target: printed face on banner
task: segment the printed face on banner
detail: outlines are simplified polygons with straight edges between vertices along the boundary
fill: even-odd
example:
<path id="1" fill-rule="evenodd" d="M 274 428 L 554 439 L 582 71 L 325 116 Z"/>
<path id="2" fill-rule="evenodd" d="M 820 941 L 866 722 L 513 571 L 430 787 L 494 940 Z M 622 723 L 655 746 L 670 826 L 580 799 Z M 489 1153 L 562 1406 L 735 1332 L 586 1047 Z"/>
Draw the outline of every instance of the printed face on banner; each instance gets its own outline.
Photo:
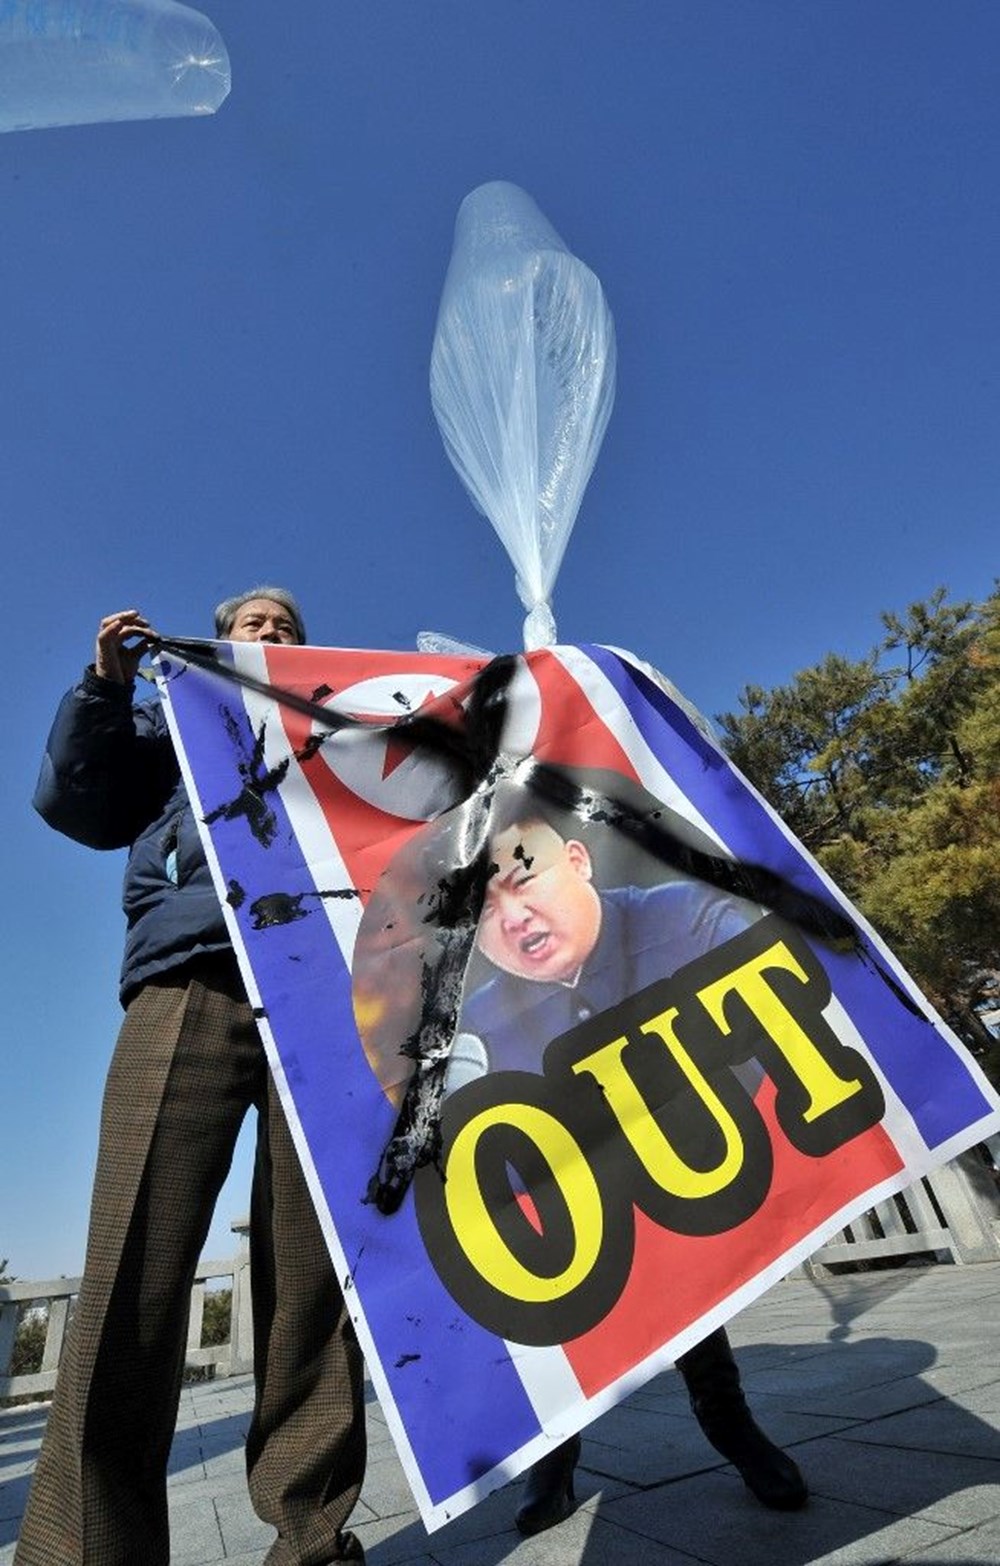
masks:
<path id="1" fill-rule="evenodd" d="M 725 1320 L 857 1213 L 997 1126 L 995 1097 L 969 1059 L 841 897 L 642 664 L 601 647 L 545 649 L 498 668 L 452 658 L 259 645 L 225 650 L 226 667 L 259 683 L 249 690 L 218 673 L 168 663 L 162 682 L 173 730 L 266 1045 L 368 1361 L 428 1527 L 458 1513 Z M 389 1148 L 419 1144 L 430 1156 L 389 1216 L 373 1197 Z M 311 710 L 293 711 L 280 692 L 308 698 Z M 352 720 L 331 730 L 323 712 Z"/>
<path id="2" fill-rule="evenodd" d="M 573 983 L 596 945 L 601 923 L 601 903 L 592 885 L 592 866 L 589 851 L 577 838 L 563 839 L 546 821 L 528 819 L 521 824 L 515 823 L 491 838 L 490 856 L 494 866 L 486 891 L 477 940 L 479 950 L 497 967 L 526 981 Z"/>

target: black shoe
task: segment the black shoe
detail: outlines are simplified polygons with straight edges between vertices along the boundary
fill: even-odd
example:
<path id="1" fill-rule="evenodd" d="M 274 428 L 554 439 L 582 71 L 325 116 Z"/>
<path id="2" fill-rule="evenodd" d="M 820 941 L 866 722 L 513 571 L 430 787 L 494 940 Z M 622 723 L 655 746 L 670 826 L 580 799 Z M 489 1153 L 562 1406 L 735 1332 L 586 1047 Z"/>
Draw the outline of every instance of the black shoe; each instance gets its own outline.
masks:
<path id="1" fill-rule="evenodd" d="M 339 1535 L 338 1554 L 330 1559 L 329 1566 L 337 1566 L 340 1562 L 358 1563 L 362 1566 L 365 1560 L 363 1548 L 355 1535 L 349 1531 L 344 1531 Z"/>
<path id="2" fill-rule="evenodd" d="M 535 1463 L 529 1470 L 515 1522 L 520 1534 L 533 1535 L 556 1525 L 571 1515 L 576 1505 L 573 1476 L 581 1451 L 581 1437 L 576 1435 L 560 1445 Z"/>
<path id="3" fill-rule="evenodd" d="M 711 1431 L 703 1425 L 706 1434 L 715 1448 L 737 1468 L 747 1487 L 761 1504 L 771 1509 L 788 1511 L 801 1509 L 808 1501 L 808 1487 L 795 1461 L 771 1441 L 757 1425 L 749 1411 L 745 1409 L 744 1418 L 731 1420 L 723 1432 Z"/>
<path id="4" fill-rule="evenodd" d="M 685 1380 L 693 1412 L 711 1445 L 738 1469 L 747 1487 L 762 1504 L 775 1510 L 798 1510 L 808 1500 L 808 1488 L 797 1464 L 765 1435 L 756 1423 L 748 1407 L 741 1386 L 738 1369 L 724 1329 L 719 1329 L 678 1360 L 677 1366 Z"/>

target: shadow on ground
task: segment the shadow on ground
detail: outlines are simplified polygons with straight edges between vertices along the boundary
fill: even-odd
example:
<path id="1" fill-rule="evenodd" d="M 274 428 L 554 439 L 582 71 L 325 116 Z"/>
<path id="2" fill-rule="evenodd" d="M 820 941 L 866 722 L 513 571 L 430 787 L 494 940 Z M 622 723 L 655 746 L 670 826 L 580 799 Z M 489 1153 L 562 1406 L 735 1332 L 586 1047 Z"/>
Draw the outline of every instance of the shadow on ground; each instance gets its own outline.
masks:
<path id="1" fill-rule="evenodd" d="M 796 1456 L 812 1488 L 811 1504 L 799 1514 L 771 1514 L 752 1499 L 738 1476 L 707 1444 L 689 1412 L 679 1375 L 667 1370 L 587 1429 L 578 1481 L 579 1509 L 565 1523 L 534 1540 L 521 1540 L 513 1527 L 519 1480 L 431 1536 L 424 1532 L 377 1402 L 369 1392 L 370 1470 L 354 1522 L 371 1566 L 500 1566 L 733 1566 L 734 1562 L 783 1566 L 882 1566 L 905 1559 L 908 1566 L 995 1566 L 1000 1559 L 1000 1371 L 997 1270 L 940 1268 L 779 1287 L 733 1323 L 731 1330 L 748 1397 L 762 1426 Z M 171 1481 L 176 1499 L 200 1489 L 245 1495 L 241 1454 L 249 1419 L 251 1386 L 220 1382 L 193 1391 L 171 1455 Z M 14 1539 L 46 1411 L 36 1406 L 5 1413 L 0 1432 L 0 1548 Z M 267 1544 L 246 1505 L 248 1540 L 238 1566 L 258 1566 Z"/>

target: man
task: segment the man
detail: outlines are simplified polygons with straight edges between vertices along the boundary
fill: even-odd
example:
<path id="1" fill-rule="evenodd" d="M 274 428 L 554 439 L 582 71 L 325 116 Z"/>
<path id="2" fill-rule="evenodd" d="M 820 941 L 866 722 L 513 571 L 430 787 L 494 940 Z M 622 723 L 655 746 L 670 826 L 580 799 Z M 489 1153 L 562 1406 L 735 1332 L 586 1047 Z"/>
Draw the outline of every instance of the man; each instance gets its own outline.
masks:
<path id="1" fill-rule="evenodd" d="M 561 815 L 549 815 L 529 799 L 515 795 L 499 802 L 490 845 L 491 873 L 477 935 L 478 948 L 494 967 L 494 976 L 465 998 L 461 1026 L 482 1042 L 490 1069 L 539 1070 L 545 1046 L 575 1025 L 611 1007 L 746 929 L 759 911 L 698 881 L 678 880 L 648 888 L 626 887 L 598 893 L 594 885 L 591 854 L 581 838 L 569 835 Z M 736 1466 L 750 1490 L 765 1506 L 785 1510 L 801 1508 L 809 1494 L 797 1465 L 759 1430 L 747 1406 L 726 1332 L 721 1327 L 677 1360 L 696 1417 L 711 1445 Z M 573 1473 L 581 1449 L 578 1435 L 558 1447 L 531 1468 L 516 1520 L 521 1533 L 537 1533 L 567 1517 L 575 1504 Z"/>
<path id="2" fill-rule="evenodd" d="M 463 1023 L 487 1042 L 491 1069 L 538 1070 L 545 1045 L 572 1026 L 614 1005 L 746 929 L 759 910 L 699 882 L 678 879 L 648 888 L 630 886 L 599 892 L 594 885 L 591 852 L 578 837 L 563 837 L 558 826 L 528 802 L 504 807 L 516 818 L 491 836 L 491 875 L 477 933 L 478 948 L 498 972 L 464 1002 Z M 525 989 L 524 980 L 539 988 Z"/>
<path id="3" fill-rule="evenodd" d="M 95 849 L 130 848 L 124 886 L 127 934 L 120 992 L 126 1013 L 106 1086 L 84 1277 L 15 1558 L 16 1566 L 168 1566 L 166 1467 L 178 1406 L 193 1275 L 246 1110 L 256 1107 L 259 1127 L 250 1216 L 256 1398 L 246 1449 L 249 1491 L 257 1514 L 278 1530 L 266 1566 L 312 1566 L 364 1557 L 356 1538 L 343 1530 L 364 1479 L 365 1449 L 361 1359 L 244 990 L 160 705 L 130 700 L 138 664 L 155 633 L 133 608 L 101 620 L 94 662 L 58 708 L 34 801 L 49 824 Z M 298 605 L 283 588 L 259 587 L 224 602 L 216 612 L 216 635 L 230 640 L 298 644 L 306 638 Z"/>

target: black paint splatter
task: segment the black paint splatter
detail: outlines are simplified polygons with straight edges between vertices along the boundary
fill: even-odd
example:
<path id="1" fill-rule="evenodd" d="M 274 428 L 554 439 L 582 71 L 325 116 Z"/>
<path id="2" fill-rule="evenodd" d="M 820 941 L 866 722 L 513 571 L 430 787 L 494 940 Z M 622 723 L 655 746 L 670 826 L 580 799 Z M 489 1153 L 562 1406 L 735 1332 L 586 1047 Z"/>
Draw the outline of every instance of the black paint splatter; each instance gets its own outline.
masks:
<path id="1" fill-rule="evenodd" d="M 278 829 L 277 819 L 263 796 L 279 787 L 287 772 L 292 758 L 286 756 L 275 768 L 264 770 L 264 757 L 266 724 L 262 723 L 247 754 L 246 737 L 242 726 L 228 707 L 223 707 L 221 711 L 228 735 L 238 755 L 237 772 L 242 782 L 239 793 L 231 800 L 217 807 L 204 817 L 205 824 L 211 824 L 220 819 L 234 820 L 244 816 L 255 839 L 264 847 L 271 847 Z"/>
<path id="2" fill-rule="evenodd" d="M 276 926 L 285 925 L 307 916 L 307 911 L 301 908 L 303 894 L 294 895 L 278 892 L 261 896 L 255 899 L 250 908 L 252 928 L 257 931 Z"/>
<path id="3" fill-rule="evenodd" d="M 244 904 L 246 896 L 245 890 L 235 878 L 231 878 L 227 884 L 226 903 L 236 911 Z"/>
<path id="4" fill-rule="evenodd" d="M 360 889 L 349 887 L 292 894 L 280 891 L 260 895 L 250 906 L 251 925 L 255 931 L 285 925 L 307 917 L 311 910 L 301 906 L 308 899 L 323 900 L 347 900 L 361 897 Z"/>

